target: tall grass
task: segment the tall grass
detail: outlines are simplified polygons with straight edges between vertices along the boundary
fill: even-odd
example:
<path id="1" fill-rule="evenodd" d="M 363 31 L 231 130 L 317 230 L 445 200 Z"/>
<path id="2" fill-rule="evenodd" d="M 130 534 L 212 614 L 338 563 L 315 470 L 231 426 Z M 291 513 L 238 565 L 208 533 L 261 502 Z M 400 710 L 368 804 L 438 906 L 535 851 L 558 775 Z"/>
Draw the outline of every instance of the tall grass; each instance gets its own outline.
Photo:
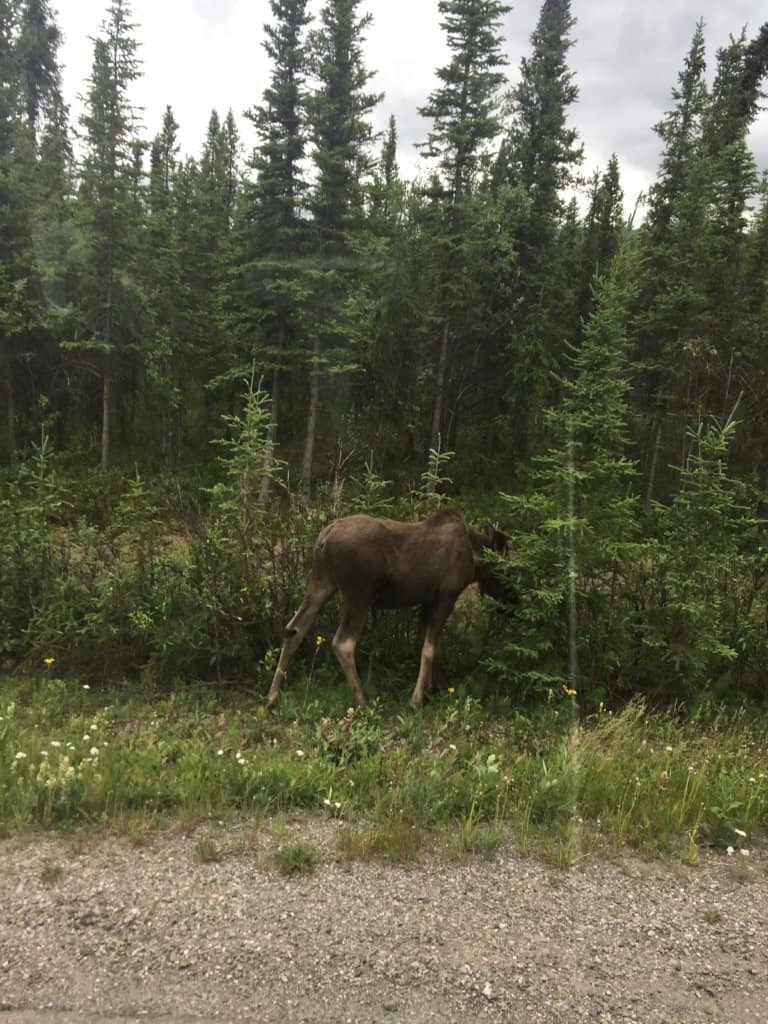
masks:
<path id="1" fill-rule="evenodd" d="M 695 718 L 649 713 L 639 701 L 614 714 L 602 711 L 575 727 L 566 707 L 547 706 L 524 716 L 506 699 L 484 708 L 477 700 L 445 694 L 418 715 L 393 702 L 351 712 L 344 689 L 294 687 L 276 714 L 267 715 L 259 700 L 202 688 L 143 698 L 118 689 L 98 690 L 47 676 L 36 680 L 4 679 L 0 701 L 0 820 L 6 832 L 33 826 L 62 827 L 85 823 L 119 824 L 136 816 L 157 822 L 169 816 L 202 817 L 228 812 L 270 814 L 303 807 L 345 821 L 350 849 L 388 855 L 384 829 L 410 836 L 451 831 L 465 851 L 493 852 L 503 834 L 514 833 L 522 848 L 542 852 L 556 862 L 569 862 L 595 848 L 634 847 L 649 857 L 670 854 L 691 858 L 703 844 L 738 850 L 764 838 L 768 824 L 768 714 L 703 710 Z"/>

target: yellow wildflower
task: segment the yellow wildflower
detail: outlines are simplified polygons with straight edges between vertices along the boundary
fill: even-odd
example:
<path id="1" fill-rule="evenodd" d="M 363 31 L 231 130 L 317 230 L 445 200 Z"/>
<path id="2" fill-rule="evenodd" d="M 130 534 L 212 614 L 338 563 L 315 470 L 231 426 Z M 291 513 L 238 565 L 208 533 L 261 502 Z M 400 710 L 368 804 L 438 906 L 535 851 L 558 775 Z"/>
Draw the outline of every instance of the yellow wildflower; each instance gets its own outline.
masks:
<path id="1" fill-rule="evenodd" d="M 47 666 L 49 667 L 54 664 L 55 660 L 55 658 L 51 657 L 47 657 L 43 659 L 43 663 Z"/>
<path id="2" fill-rule="evenodd" d="M 326 642 L 325 638 L 321 635 L 317 635 L 315 643 L 318 648 L 324 643 Z"/>
<path id="3" fill-rule="evenodd" d="M 563 684 L 563 690 L 566 696 L 571 697 L 575 697 L 577 694 L 577 690 L 569 687 Z"/>

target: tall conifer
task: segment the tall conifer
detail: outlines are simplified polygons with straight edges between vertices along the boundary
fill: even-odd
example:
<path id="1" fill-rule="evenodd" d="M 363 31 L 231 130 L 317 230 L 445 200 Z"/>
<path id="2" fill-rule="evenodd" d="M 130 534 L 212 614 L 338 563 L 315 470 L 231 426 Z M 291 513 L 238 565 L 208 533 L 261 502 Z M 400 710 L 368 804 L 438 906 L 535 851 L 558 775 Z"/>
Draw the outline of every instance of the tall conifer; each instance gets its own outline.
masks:
<path id="1" fill-rule="evenodd" d="M 434 122 L 423 149 L 427 155 L 438 159 L 440 199 L 444 207 L 443 223 L 435 240 L 436 258 L 443 268 L 437 282 L 439 294 L 434 300 L 439 339 L 434 364 L 434 391 L 430 435 L 431 448 L 436 449 L 446 428 L 448 396 L 456 362 L 466 359 L 465 326 L 457 320 L 457 312 L 466 307 L 466 297 L 462 293 L 462 282 L 466 274 L 466 253 L 462 253 L 462 235 L 466 227 L 472 190 L 482 160 L 500 131 L 499 91 L 506 78 L 502 69 L 507 63 L 502 51 L 501 23 L 510 6 L 497 0 L 441 0 L 438 6 L 451 60 L 437 70 L 439 84 L 420 113 Z"/>
<path id="2" fill-rule="evenodd" d="M 127 347 L 129 335 L 126 301 L 131 279 L 128 271 L 134 239 L 130 182 L 133 175 L 135 116 L 129 97 L 130 86 L 139 77 L 140 69 L 128 0 L 114 0 L 94 44 L 92 70 L 81 122 L 85 135 L 85 154 L 82 166 L 80 202 L 87 253 L 87 263 L 82 283 L 85 318 L 82 328 L 84 337 L 74 346 L 92 354 L 101 385 L 101 465 L 105 467 L 110 463 L 115 380 L 120 368 L 120 359 Z"/>
<path id="3" fill-rule="evenodd" d="M 494 184 L 519 191 L 527 200 L 527 209 L 518 226 L 515 241 L 518 258 L 515 269 L 514 322 L 508 342 L 508 357 L 514 372 L 508 390 L 514 455 L 519 458 L 525 455 L 540 425 L 540 411 L 552 398 L 553 371 L 561 371 L 564 358 L 563 338 L 573 335 L 576 324 L 563 325 L 559 316 L 551 313 L 563 307 L 563 297 L 557 294 L 559 288 L 571 286 L 550 269 L 559 262 L 558 242 L 566 208 L 564 190 L 575 183 L 583 154 L 576 130 L 568 124 L 569 112 L 579 93 L 567 60 L 573 42 L 571 33 L 575 24 L 569 0 L 544 0 L 536 27 L 531 37 L 532 53 L 521 61 L 520 80 L 511 92 L 512 120 L 497 157 L 494 173 Z"/>
<path id="4" fill-rule="evenodd" d="M 237 271 L 232 275 L 229 308 L 238 342 L 238 363 L 257 358 L 259 367 L 271 374 L 269 445 L 268 456 L 259 496 L 263 505 L 267 500 L 271 484 L 270 470 L 281 417 L 282 391 L 290 355 L 301 360 L 301 311 L 307 289 L 305 259 L 307 251 L 308 220 L 306 216 L 307 192 L 303 164 L 307 142 L 306 79 L 308 74 L 306 28 L 310 21 L 306 0 L 271 0 L 273 22 L 264 26 L 265 49 L 271 61 L 270 80 L 260 104 L 245 113 L 257 130 L 258 143 L 248 163 L 256 178 L 245 184 L 238 212 L 235 243 Z"/>
<path id="5" fill-rule="evenodd" d="M 373 130 L 368 117 L 382 97 L 368 90 L 373 73 L 365 67 L 363 51 L 366 30 L 372 22 L 371 14 L 360 14 L 361 0 L 327 0 L 320 12 L 320 26 L 311 33 L 311 48 L 316 87 L 309 100 L 309 119 L 317 179 L 309 202 L 313 216 L 314 250 L 318 265 L 313 289 L 314 311 L 309 395 L 302 469 L 302 482 L 305 498 L 310 494 L 320 411 L 321 380 L 329 369 L 341 374 L 353 364 L 348 348 L 348 340 L 338 326 L 338 313 L 343 303 L 352 266 L 350 255 L 350 235 L 361 228 L 363 221 L 364 182 L 372 170 L 373 159 L 370 150 Z"/>

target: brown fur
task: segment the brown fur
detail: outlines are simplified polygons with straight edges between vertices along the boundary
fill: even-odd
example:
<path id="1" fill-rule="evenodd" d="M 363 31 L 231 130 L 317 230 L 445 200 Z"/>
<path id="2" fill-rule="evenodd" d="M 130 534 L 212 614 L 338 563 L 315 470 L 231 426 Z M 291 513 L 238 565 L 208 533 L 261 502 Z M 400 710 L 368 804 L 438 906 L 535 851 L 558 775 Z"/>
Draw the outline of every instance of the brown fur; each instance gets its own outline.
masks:
<path id="1" fill-rule="evenodd" d="M 343 603 L 341 621 L 332 645 L 359 706 L 366 702 L 356 667 L 355 648 L 369 607 L 396 608 L 422 606 L 425 628 L 419 675 L 410 703 L 420 707 L 430 686 L 438 634 L 461 592 L 471 583 L 479 581 L 481 590 L 503 598 L 503 590 L 483 556 L 485 549 L 504 550 L 507 539 L 488 525 L 482 534 L 470 529 L 457 512 L 443 511 L 415 524 L 357 514 L 334 521 L 321 531 L 315 545 L 311 572 L 302 604 L 287 626 L 279 660 L 267 699 L 271 707 L 277 699 L 290 660 L 321 609 L 334 593 L 340 592 Z"/>

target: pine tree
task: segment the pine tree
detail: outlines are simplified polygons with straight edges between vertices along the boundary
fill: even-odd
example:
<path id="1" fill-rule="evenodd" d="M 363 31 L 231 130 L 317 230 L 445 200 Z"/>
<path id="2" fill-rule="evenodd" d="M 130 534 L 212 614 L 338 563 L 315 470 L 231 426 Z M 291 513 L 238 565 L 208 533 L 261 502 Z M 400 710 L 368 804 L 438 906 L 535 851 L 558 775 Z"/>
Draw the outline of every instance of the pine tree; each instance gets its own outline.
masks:
<path id="1" fill-rule="evenodd" d="M 2 373 L 5 408 L 6 447 L 10 464 L 15 467 L 18 457 L 16 397 L 14 383 L 14 340 L 20 326 L 20 315 L 17 309 L 18 277 L 13 268 L 16 227 L 11 216 L 13 162 L 18 126 L 18 81 L 14 56 L 14 31 L 17 12 L 10 0 L 0 0 L 0 369 Z"/>
<path id="2" fill-rule="evenodd" d="M 363 52 L 364 35 L 372 20 L 369 14 L 358 15 L 361 0 L 327 0 L 320 12 L 320 27 L 312 32 L 310 38 L 313 67 L 318 86 L 309 99 L 310 134 L 314 145 L 312 157 L 316 167 L 316 183 L 309 202 L 313 218 L 314 250 L 318 265 L 313 286 L 313 322 L 309 396 L 302 467 L 302 485 L 305 498 L 310 495 L 319 420 L 321 383 L 325 371 L 334 370 L 338 382 L 352 365 L 346 337 L 339 330 L 338 317 L 344 302 L 350 271 L 350 236 L 363 226 L 363 184 L 373 166 L 369 147 L 373 132 L 368 116 L 382 97 L 367 90 L 373 74 L 364 65 Z"/>
<path id="3" fill-rule="evenodd" d="M 180 279 L 185 298 L 186 367 L 193 367 L 196 380 L 194 397 L 188 394 L 189 401 L 199 407 L 203 403 L 211 421 L 217 422 L 222 412 L 229 410 L 233 392 L 229 389 L 218 399 L 211 396 L 210 385 L 228 377 L 232 361 L 228 322 L 225 314 L 232 255 L 233 233 L 240 186 L 239 158 L 240 150 L 239 137 L 231 110 L 222 122 L 217 110 L 212 110 L 200 159 L 188 159 L 176 168 L 174 192 Z"/>
<path id="4" fill-rule="evenodd" d="M 743 34 L 717 53 L 717 72 L 710 96 L 706 91 L 703 30 L 699 23 L 675 93 L 676 107 L 656 128 L 665 143 L 658 183 L 652 188 L 649 216 L 642 233 L 646 248 L 636 322 L 640 430 L 644 443 L 647 511 L 651 509 L 660 468 L 666 464 L 676 467 L 675 475 L 663 481 L 665 491 L 673 489 L 684 466 L 690 437 L 688 426 L 712 412 L 724 420 L 737 395 L 736 382 L 741 373 L 740 358 L 744 303 L 741 298 L 746 264 L 749 208 L 758 188 L 755 164 L 747 145 L 747 132 L 756 113 L 760 84 L 768 66 L 768 29 L 764 28 L 751 44 Z"/>
<path id="5" fill-rule="evenodd" d="M 759 181 L 755 159 L 748 146 L 748 131 L 758 112 L 762 81 L 768 70 L 768 23 L 758 36 L 747 45 L 745 32 L 717 52 L 717 70 L 710 101 L 703 125 L 703 150 L 711 165 L 712 191 L 712 226 L 713 262 L 707 288 L 711 303 L 719 312 L 721 339 L 731 333 L 738 313 L 738 294 L 744 244 L 751 204 L 756 195 Z"/>
<path id="6" fill-rule="evenodd" d="M 709 172 L 703 155 L 702 132 L 708 101 L 703 25 L 699 21 L 673 93 L 675 105 L 654 128 L 664 144 L 658 176 L 650 190 L 648 216 L 641 233 L 644 245 L 634 342 L 637 386 L 637 406 L 640 417 L 641 462 L 645 477 L 645 510 L 650 513 L 660 467 L 674 459 L 663 459 L 664 431 L 668 424 L 668 414 L 675 404 L 675 378 L 680 369 L 679 355 L 673 355 L 673 347 L 700 336 L 706 300 L 701 272 L 708 247 L 707 212 L 710 200 Z"/>
<path id="7" fill-rule="evenodd" d="M 420 420 L 420 389 L 417 339 L 424 330 L 419 278 L 415 271 L 419 258 L 415 212 L 419 199 L 399 174 L 397 147 L 397 125 L 391 116 L 368 191 L 368 214 L 364 230 L 351 241 L 357 271 L 348 296 L 344 326 L 352 344 L 359 369 L 354 375 L 351 430 L 355 436 L 364 437 L 370 465 L 378 469 L 394 467 L 402 471 L 414 462 L 414 424 Z M 412 467 L 417 472 L 423 468 L 420 464 Z"/>
<path id="8" fill-rule="evenodd" d="M 439 197 L 444 208 L 443 221 L 435 238 L 435 258 L 443 268 L 436 282 L 439 293 L 434 299 L 439 327 L 439 344 L 434 363 L 434 395 L 429 447 L 436 450 L 446 429 L 449 386 L 457 364 L 466 361 L 466 325 L 461 323 L 458 311 L 468 308 L 461 284 L 466 278 L 466 253 L 462 252 L 462 236 L 467 227 L 473 186 L 483 159 L 500 131 L 499 91 L 505 79 L 502 69 L 506 65 L 501 42 L 501 19 L 512 8 L 496 0 L 442 0 L 438 5 L 451 58 L 449 63 L 436 71 L 440 84 L 420 111 L 422 116 L 432 118 L 433 125 L 424 148 L 426 154 L 439 160 Z"/>
<path id="9" fill-rule="evenodd" d="M 594 278 L 607 274 L 624 231 L 623 191 L 621 187 L 618 158 L 613 154 L 604 173 L 595 172 L 591 182 L 589 206 L 584 221 L 580 276 L 581 283 L 578 301 L 578 317 L 581 322 L 586 322 L 593 307 L 592 286 Z"/>
<path id="10" fill-rule="evenodd" d="M 155 412 L 155 401 L 159 406 L 157 419 L 161 425 L 160 443 L 166 466 L 172 468 L 178 463 L 182 442 L 185 383 L 197 368 L 189 365 L 192 353 L 188 338 L 190 320 L 188 312 L 189 296 L 182 279 L 176 196 L 175 192 L 179 146 L 177 139 L 179 126 L 169 105 L 165 110 L 161 130 L 153 141 L 150 152 L 150 170 L 143 238 L 142 277 L 150 318 L 143 341 L 142 355 L 149 391 L 144 399 Z"/>
<path id="11" fill-rule="evenodd" d="M 372 21 L 371 14 L 357 15 L 362 0 L 328 0 L 320 11 L 320 27 L 311 33 L 312 59 L 318 87 L 308 101 L 314 161 L 317 169 L 317 183 L 310 201 L 320 250 L 326 257 L 339 258 L 347 248 L 345 234 L 359 226 L 363 215 L 363 181 L 373 168 L 369 147 L 374 132 L 368 117 L 382 97 L 366 88 L 374 74 L 365 67 L 363 56 L 365 33 Z"/>
<path id="12" fill-rule="evenodd" d="M 494 0 L 440 0 L 438 7 L 442 17 L 441 24 L 451 56 L 450 63 L 436 70 L 440 85 L 431 95 L 427 104 L 419 110 L 421 116 L 433 119 L 433 126 L 423 147 L 426 155 L 438 158 L 449 207 L 457 207 L 468 192 L 480 160 L 501 130 L 498 92 L 506 79 L 502 70 L 506 63 L 502 50 L 501 20 L 511 9 L 510 5 Z"/>
<path id="13" fill-rule="evenodd" d="M 549 311 L 563 306 L 563 298 L 556 292 L 571 285 L 550 270 L 561 261 L 556 248 L 566 208 L 562 191 L 577 182 L 576 171 L 584 155 L 575 130 L 568 125 L 568 112 L 579 92 L 566 60 L 573 43 L 570 34 L 575 24 L 568 0 L 544 0 L 535 31 L 531 35 L 532 55 L 522 59 L 520 82 L 511 90 L 512 122 L 501 146 L 494 169 L 495 187 L 505 186 L 521 193 L 527 200 L 528 210 L 519 223 L 515 244 L 518 253 L 512 333 L 508 341 L 508 358 L 514 370 L 507 392 L 512 431 L 513 452 L 518 460 L 525 455 L 540 424 L 537 411 L 553 400 L 551 390 L 552 373 L 560 370 L 564 359 L 563 338 L 575 334 L 575 323 L 563 333 L 563 323 Z"/>
<path id="14" fill-rule="evenodd" d="M 595 305 L 572 363 L 561 403 L 545 413 L 549 437 L 548 451 L 534 458 L 532 473 L 535 489 L 530 493 L 506 497 L 511 525 L 511 544 L 516 553 L 513 571 L 517 591 L 522 597 L 506 648 L 507 658 L 498 663 L 497 670 L 528 686 L 555 685 L 569 680 L 593 704 L 606 696 L 606 687 L 616 683 L 628 654 L 633 623 L 630 611 L 634 569 L 639 559 L 639 528 L 637 504 L 632 485 L 637 471 L 634 462 L 627 456 L 629 371 L 627 363 L 629 309 L 636 289 L 638 251 L 627 246 L 616 256 L 609 273 L 595 282 Z"/>
<path id="15" fill-rule="evenodd" d="M 57 56 L 61 35 L 47 0 L 25 0 L 21 10 L 18 41 L 16 45 L 21 81 L 21 92 L 24 120 L 38 149 L 47 124 L 58 121 L 63 107 L 60 74 Z"/>
<path id="16" fill-rule="evenodd" d="M 0 6 L 0 233 L 0 285 L 1 299 L 3 392 L 6 409 L 6 437 L 9 461 L 15 465 L 18 445 L 19 398 L 27 411 L 33 409 L 44 378 L 50 380 L 54 370 L 52 333 L 62 316 L 63 299 L 59 285 L 63 272 L 62 210 L 66 192 L 69 150 L 65 127 L 65 110 L 61 97 L 58 51 L 60 37 L 46 3 L 37 0 Z M 21 396 L 16 363 L 24 359 L 26 392 Z"/>
<path id="17" fill-rule="evenodd" d="M 135 116 L 128 95 L 130 86 L 140 74 L 128 0 L 115 0 L 94 42 L 93 65 L 86 98 L 86 109 L 80 120 L 85 133 L 85 154 L 81 170 L 80 209 L 87 248 L 86 263 L 81 287 L 84 312 L 83 337 L 68 347 L 90 354 L 101 384 L 101 466 L 108 467 L 111 454 L 115 379 L 132 330 L 128 310 L 131 276 L 127 273 L 132 253 L 134 225 L 131 220 L 131 181 L 133 176 Z"/>
<path id="18" fill-rule="evenodd" d="M 234 240 L 237 269 L 230 281 L 228 308 L 238 341 L 237 362 L 240 373 L 257 357 L 259 367 L 271 373 L 269 452 L 259 496 L 261 504 L 266 503 L 271 485 L 271 460 L 277 440 L 282 408 L 282 390 L 288 366 L 301 358 L 301 310 L 307 289 L 305 259 L 307 251 L 308 226 L 306 217 L 307 187 L 302 171 L 307 141 L 306 78 L 308 73 L 305 31 L 310 20 L 306 0 L 272 0 L 273 23 L 265 25 L 265 49 L 272 63 L 270 80 L 261 104 L 245 113 L 257 130 L 258 144 L 248 164 L 256 179 L 245 184 L 239 206 Z"/>

